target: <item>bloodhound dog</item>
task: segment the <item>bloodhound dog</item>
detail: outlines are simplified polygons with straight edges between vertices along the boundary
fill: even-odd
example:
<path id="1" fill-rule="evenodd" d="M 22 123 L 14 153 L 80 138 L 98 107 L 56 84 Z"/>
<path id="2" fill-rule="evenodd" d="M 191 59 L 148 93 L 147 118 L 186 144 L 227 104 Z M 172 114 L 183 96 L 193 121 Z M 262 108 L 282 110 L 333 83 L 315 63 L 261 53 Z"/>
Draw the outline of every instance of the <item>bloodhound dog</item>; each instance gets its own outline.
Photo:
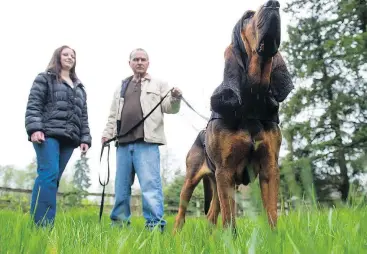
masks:
<path id="1" fill-rule="evenodd" d="M 232 41 L 224 53 L 225 62 L 223 82 L 217 87 L 211 97 L 211 105 L 212 115 L 205 130 L 201 131 L 189 151 L 186 158 L 186 177 L 180 196 L 179 210 L 175 220 L 174 232 L 182 228 L 185 220 L 186 209 L 195 188 L 203 178 L 205 203 L 204 208 L 207 218 L 212 224 L 216 225 L 219 212 L 221 212 L 223 227 L 232 227 L 235 231 L 235 187 L 242 184 L 247 185 L 258 176 L 259 180 L 263 205 L 271 228 L 275 228 L 277 223 L 277 204 L 279 184 L 279 174 L 278 159 L 282 138 L 279 126 L 279 103 L 284 101 L 294 87 L 290 75 L 278 49 L 280 45 L 281 22 L 278 1 L 268 1 L 256 11 L 246 11 L 234 27 L 232 35 Z"/>

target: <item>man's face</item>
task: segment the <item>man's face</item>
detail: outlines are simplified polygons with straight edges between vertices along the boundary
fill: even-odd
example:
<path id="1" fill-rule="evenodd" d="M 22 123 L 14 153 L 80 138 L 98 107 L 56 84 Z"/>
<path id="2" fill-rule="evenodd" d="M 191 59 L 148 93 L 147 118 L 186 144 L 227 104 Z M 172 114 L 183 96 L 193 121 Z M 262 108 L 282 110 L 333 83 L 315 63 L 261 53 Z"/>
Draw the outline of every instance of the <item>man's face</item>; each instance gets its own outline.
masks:
<path id="1" fill-rule="evenodd" d="M 147 55 L 142 51 L 136 51 L 131 57 L 130 61 L 129 62 L 130 66 L 135 74 L 145 74 L 147 71 L 149 65 L 149 61 Z"/>

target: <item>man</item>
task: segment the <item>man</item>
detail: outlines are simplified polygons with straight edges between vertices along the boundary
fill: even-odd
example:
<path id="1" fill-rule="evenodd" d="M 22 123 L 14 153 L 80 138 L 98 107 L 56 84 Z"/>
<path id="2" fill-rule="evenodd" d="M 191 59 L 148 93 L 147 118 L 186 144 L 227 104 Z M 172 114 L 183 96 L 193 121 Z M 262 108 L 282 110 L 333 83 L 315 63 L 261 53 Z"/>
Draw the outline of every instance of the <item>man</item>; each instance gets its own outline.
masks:
<path id="1" fill-rule="evenodd" d="M 171 114 L 175 114 L 179 112 L 181 100 L 181 91 L 176 87 L 170 93 L 167 83 L 151 77 L 147 72 L 149 65 L 149 58 L 147 52 L 143 49 L 139 48 L 132 51 L 130 55 L 129 65 L 133 71 L 134 75 L 125 79 L 115 92 L 109 114 L 108 121 L 102 136 L 102 143 L 116 135 L 121 135 L 127 132 L 154 108 L 167 93 L 169 94 L 163 101 L 144 122 L 132 131 L 117 140 L 115 191 L 115 203 L 110 216 L 113 225 L 129 225 L 131 215 L 130 208 L 131 186 L 133 180 L 134 172 L 137 174 L 141 189 L 143 205 L 143 215 L 146 221 L 146 227 L 151 230 L 156 226 L 163 232 L 166 222 L 163 218 L 164 209 L 162 188 L 160 174 L 160 160 L 159 145 L 166 144 L 164 130 L 163 113 Z"/>

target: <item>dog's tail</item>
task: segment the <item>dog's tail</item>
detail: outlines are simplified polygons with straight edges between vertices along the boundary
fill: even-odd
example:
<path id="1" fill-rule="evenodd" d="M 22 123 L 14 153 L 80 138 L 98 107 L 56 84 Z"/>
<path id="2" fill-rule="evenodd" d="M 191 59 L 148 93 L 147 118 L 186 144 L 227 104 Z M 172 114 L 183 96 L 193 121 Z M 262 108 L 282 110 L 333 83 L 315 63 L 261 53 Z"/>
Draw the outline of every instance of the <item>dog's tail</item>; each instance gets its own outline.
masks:
<path id="1" fill-rule="evenodd" d="M 210 206 L 210 205 L 212 198 L 213 193 L 212 192 L 210 180 L 208 176 L 204 176 L 203 179 L 204 198 L 204 212 L 206 216 L 209 210 Z"/>

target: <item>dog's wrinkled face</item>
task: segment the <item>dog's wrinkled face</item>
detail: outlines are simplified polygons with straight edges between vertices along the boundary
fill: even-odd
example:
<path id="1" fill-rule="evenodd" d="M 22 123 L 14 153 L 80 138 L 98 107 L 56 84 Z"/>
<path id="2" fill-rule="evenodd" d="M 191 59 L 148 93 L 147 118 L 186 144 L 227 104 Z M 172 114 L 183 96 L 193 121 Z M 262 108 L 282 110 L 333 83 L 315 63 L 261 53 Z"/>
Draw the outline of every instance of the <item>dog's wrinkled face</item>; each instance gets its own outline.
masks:
<path id="1" fill-rule="evenodd" d="M 261 6 L 257 12 L 246 20 L 243 25 L 242 36 L 243 40 L 248 42 L 244 44 L 250 46 L 252 52 L 256 52 L 260 56 L 267 58 L 273 57 L 278 51 L 280 45 L 281 35 L 281 20 L 279 10 L 280 5 L 278 1 L 268 1 L 263 5 Z"/>

